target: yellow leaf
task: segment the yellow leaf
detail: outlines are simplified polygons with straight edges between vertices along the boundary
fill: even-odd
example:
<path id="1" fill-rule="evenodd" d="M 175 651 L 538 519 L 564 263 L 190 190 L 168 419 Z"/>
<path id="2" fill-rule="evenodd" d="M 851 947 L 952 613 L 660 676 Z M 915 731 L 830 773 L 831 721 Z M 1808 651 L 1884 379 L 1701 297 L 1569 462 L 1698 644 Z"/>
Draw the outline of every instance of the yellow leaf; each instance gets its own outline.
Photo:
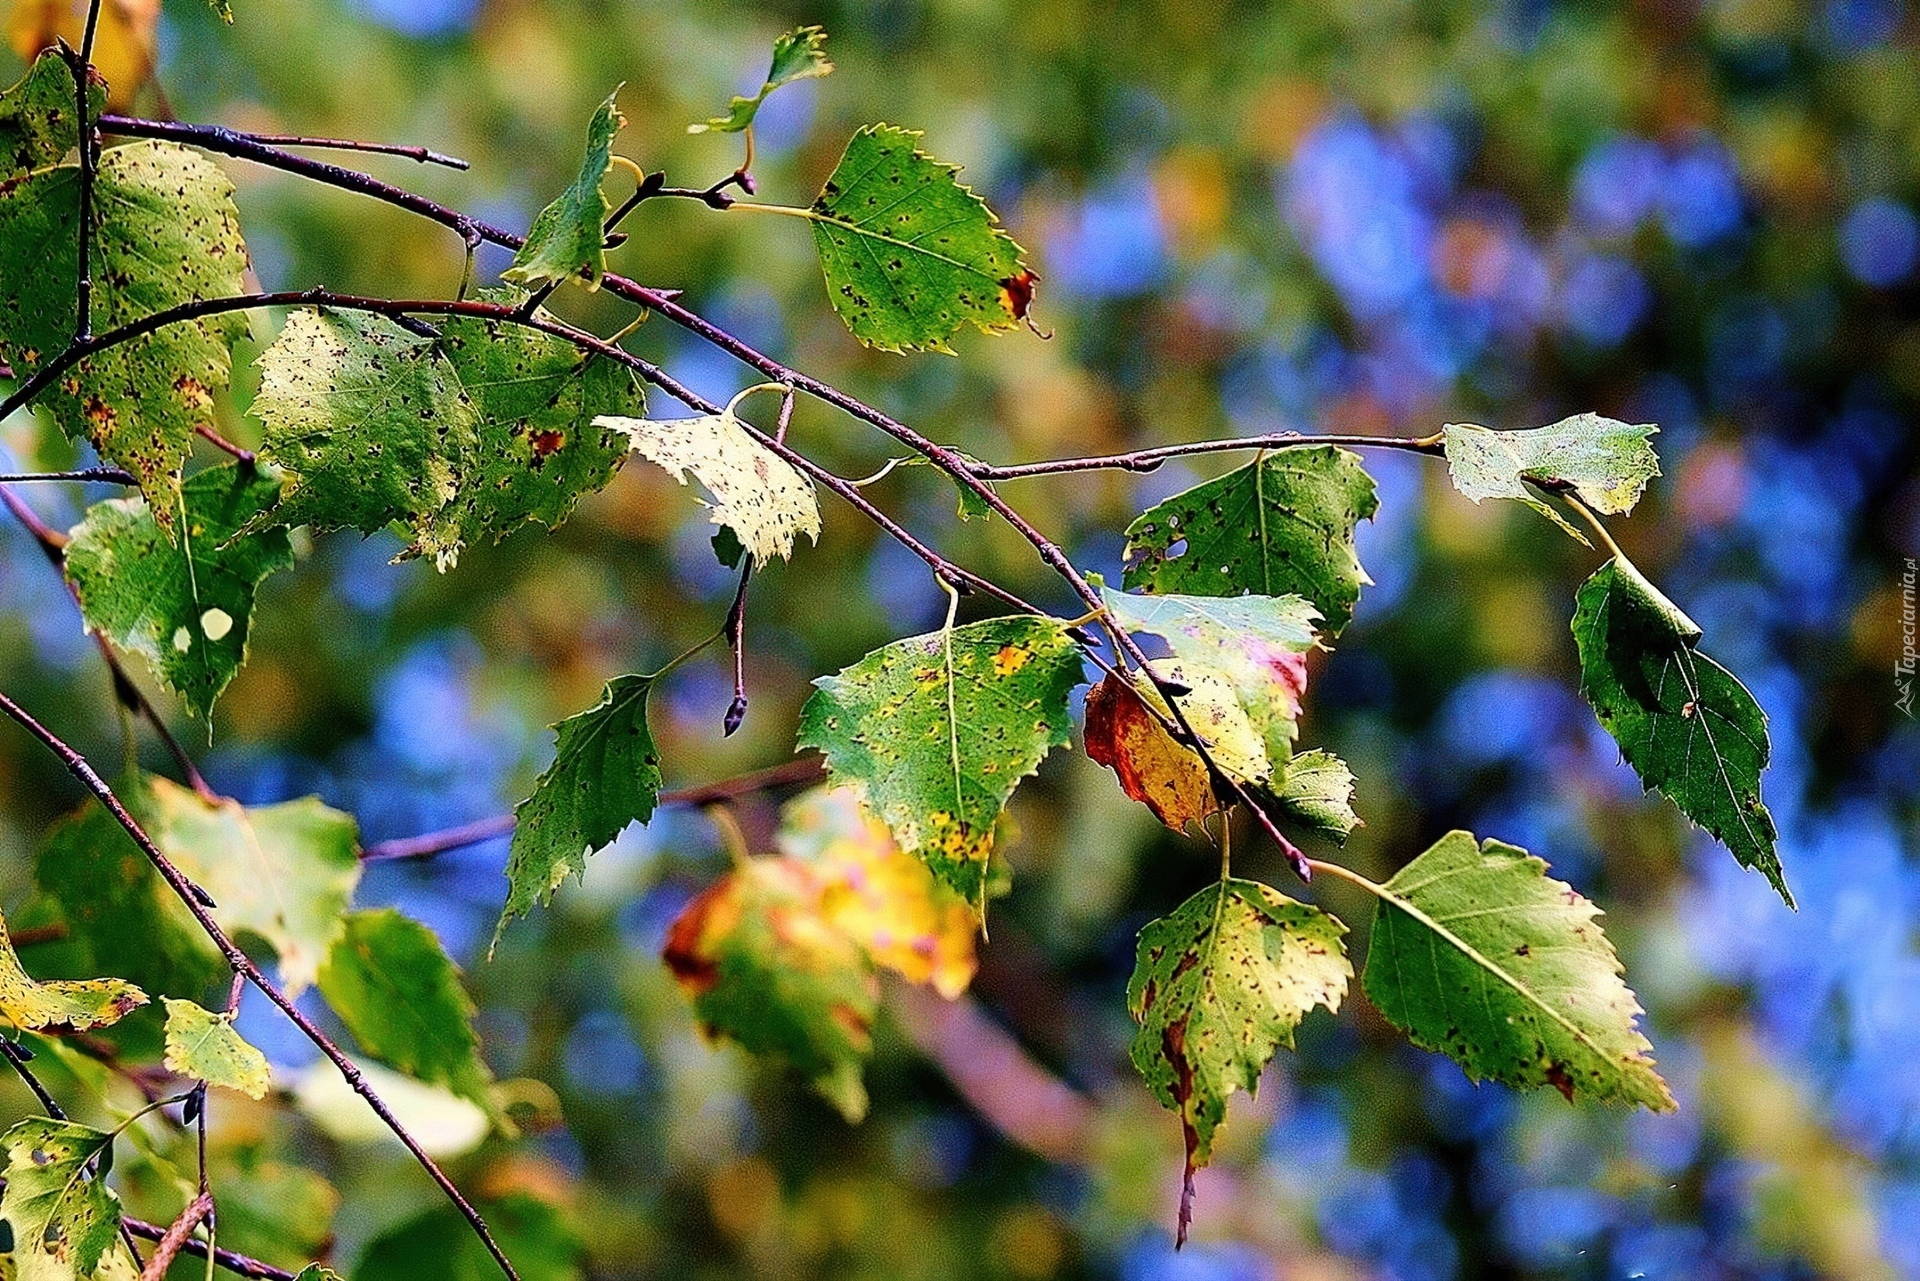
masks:
<path id="1" fill-rule="evenodd" d="M 156 57 L 156 32 L 161 0 L 103 0 L 92 61 L 109 86 L 108 108 L 119 110 L 128 107 L 154 73 Z M 62 37 L 75 49 L 82 45 L 89 0 L 13 0 L 7 24 L 8 42 L 21 58 L 28 61 Z"/>
<path id="2" fill-rule="evenodd" d="M 786 855 L 809 863 L 820 886 L 821 916 L 866 949 L 876 963 L 896 971 L 912 982 L 930 985 L 943 996 L 954 1000 L 968 988 L 977 967 L 974 942 L 979 920 L 970 905 L 958 894 L 936 880 L 922 861 L 898 849 L 885 825 L 863 810 L 855 788 L 819 789 L 796 799 L 786 807 L 780 843 Z"/>
<path id="3" fill-rule="evenodd" d="M 1089 758 L 1114 770 L 1127 794 L 1147 805 L 1168 828 L 1184 834 L 1190 825 L 1203 827 L 1207 818 L 1221 809 L 1205 764 L 1195 752 L 1175 740 L 1149 710 L 1139 691 L 1123 679 L 1110 674 L 1089 692 L 1086 708 L 1085 746 Z"/>
<path id="4" fill-rule="evenodd" d="M 136 986 L 118 978 L 38 982 L 25 972 L 6 932 L 4 917 L 0 917 L 0 1017 L 17 1029 L 79 1032 L 112 1024 L 132 1010 L 147 1003 L 148 997 Z"/>

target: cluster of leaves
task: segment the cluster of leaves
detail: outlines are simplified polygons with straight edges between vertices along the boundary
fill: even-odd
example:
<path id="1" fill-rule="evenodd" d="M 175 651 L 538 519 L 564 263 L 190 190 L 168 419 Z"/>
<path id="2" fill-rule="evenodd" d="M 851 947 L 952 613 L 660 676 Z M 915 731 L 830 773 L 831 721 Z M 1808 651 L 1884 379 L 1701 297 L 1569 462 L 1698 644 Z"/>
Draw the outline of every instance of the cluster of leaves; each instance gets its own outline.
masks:
<path id="1" fill-rule="evenodd" d="M 1096 584 L 1082 620 L 1016 613 L 897 641 L 826 677 L 800 713 L 796 747 L 820 751 L 836 787 L 794 803 L 774 857 L 747 852 L 674 923 L 665 956 L 709 1030 L 789 1060 L 851 1120 L 866 1108 L 861 1070 L 884 969 L 953 997 L 966 987 L 992 888 L 996 830 L 1015 787 L 1071 736 L 1070 697 L 1094 655 L 1107 672 L 1086 697 L 1085 747 L 1170 829 L 1222 843 L 1222 878 L 1141 932 L 1128 1006 L 1139 1026 L 1132 1059 L 1185 1132 L 1189 1194 L 1236 1088 L 1249 1090 L 1310 1009 L 1337 1009 L 1353 974 L 1343 921 L 1230 871 L 1226 854 L 1236 808 L 1343 840 L 1356 824 L 1350 770 L 1324 749 L 1297 750 L 1310 654 L 1340 636 L 1366 583 L 1354 529 L 1378 507 L 1374 482 L 1353 452 L 1303 440 L 1161 502 L 1130 525 L 1122 589 Z M 260 457 L 184 475 L 192 441 L 228 380 L 243 313 L 197 305 L 240 294 L 247 258 L 227 182 L 209 162 L 174 144 L 147 141 L 105 151 L 92 193 L 93 331 L 116 339 L 75 348 L 80 168 L 72 73 L 50 54 L 0 100 L 0 354 L 21 381 L 48 376 L 37 403 L 70 435 L 134 474 L 142 496 L 96 504 L 69 536 L 64 565 L 89 628 L 142 659 L 203 718 L 244 660 L 257 586 L 293 560 L 289 529 L 402 531 L 408 555 L 449 566 L 467 544 L 536 522 L 555 527 L 633 452 L 703 487 L 723 536 L 759 567 L 822 529 L 812 482 L 730 405 L 689 419 L 650 420 L 636 368 L 577 342 L 538 305 L 553 286 L 601 283 L 612 220 L 603 189 L 622 119 L 611 95 L 594 115 L 579 178 L 539 215 L 507 278 L 529 289 L 482 292 L 467 309 L 339 306 L 295 310 L 259 360 Z M 1524 850 L 1454 831 L 1382 884 L 1294 853 L 1299 865 L 1359 883 L 1378 900 L 1362 984 L 1382 1015 L 1474 1077 L 1658 1109 L 1671 1107 L 1596 908 Z M 456 968 L 429 929 L 391 910 L 353 910 L 359 868 L 354 821 L 312 799 L 250 809 L 137 774 L 119 792 L 160 850 L 205 892 L 218 925 L 270 950 L 289 994 L 314 984 L 362 1050 L 423 1092 L 509 1132 Z M 38 865 L 37 916 L 65 927 L 34 978 L 0 948 L 0 1018 L 39 1034 L 95 1031 L 185 1077 L 262 1096 L 269 1070 L 216 1005 L 227 964 L 108 812 L 91 807 L 52 832 Z M 1001 332 L 1025 319 L 1034 279 L 991 211 L 905 129 L 862 128 L 809 208 L 706 201 L 807 219 L 833 307 L 857 340 L 882 351 L 943 351 L 962 326 Z M 1758 783 L 1769 753 L 1764 716 L 1740 682 L 1697 650 L 1701 631 L 1616 550 L 1579 592 L 1573 621 L 1586 695 L 1636 771 L 1788 897 Z M 517 811 L 500 926 L 546 902 L 600 849 L 659 805 L 663 769 L 646 713 L 661 672 L 616 677 L 597 705 L 558 725 L 555 761 Z M 1562 512 L 1626 514 L 1658 467 L 1645 426 L 1583 415 L 1528 432 L 1452 424 L 1422 448 L 1443 453 L 1462 494 L 1524 501 L 1585 542 Z M 104 1182 L 114 1134 L 38 1119 L 10 1130 L 0 1253 L 20 1276 L 119 1276 L 117 1201 Z M 768 92 L 830 70 L 817 28 L 783 37 L 762 90 L 703 127 L 746 133 Z M 990 493 L 963 464 L 953 476 L 976 505 Z"/>

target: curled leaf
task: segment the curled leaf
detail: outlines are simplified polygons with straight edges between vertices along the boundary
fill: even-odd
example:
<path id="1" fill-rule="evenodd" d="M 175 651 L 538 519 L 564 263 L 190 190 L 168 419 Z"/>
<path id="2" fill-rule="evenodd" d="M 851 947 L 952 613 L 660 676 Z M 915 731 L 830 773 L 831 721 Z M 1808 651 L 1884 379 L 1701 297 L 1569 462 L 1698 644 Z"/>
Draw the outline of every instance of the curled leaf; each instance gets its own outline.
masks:
<path id="1" fill-rule="evenodd" d="M 823 50 L 827 34 L 823 27 L 810 24 L 785 33 L 775 41 L 770 69 L 760 89 L 751 97 L 734 96 L 731 100 L 728 115 L 687 126 L 689 134 L 709 132 L 741 132 L 752 125 L 762 104 L 773 91 L 789 83 L 829 75 L 835 68 Z"/>

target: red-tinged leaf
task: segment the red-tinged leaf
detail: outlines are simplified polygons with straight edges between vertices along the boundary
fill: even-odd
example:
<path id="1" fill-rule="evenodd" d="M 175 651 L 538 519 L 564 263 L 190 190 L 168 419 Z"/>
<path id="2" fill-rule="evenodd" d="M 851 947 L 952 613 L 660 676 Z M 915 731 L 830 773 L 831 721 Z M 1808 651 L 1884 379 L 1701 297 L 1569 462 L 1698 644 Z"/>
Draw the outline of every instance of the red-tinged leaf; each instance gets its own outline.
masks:
<path id="1" fill-rule="evenodd" d="M 1089 691 L 1086 707 L 1085 746 L 1089 758 L 1114 770 L 1128 796 L 1147 805 L 1157 818 L 1175 832 L 1185 832 L 1190 824 L 1199 825 L 1222 808 L 1215 794 L 1206 767 L 1197 754 L 1174 739 L 1154 715 L 1136 689 L 1112 674 Z"/>

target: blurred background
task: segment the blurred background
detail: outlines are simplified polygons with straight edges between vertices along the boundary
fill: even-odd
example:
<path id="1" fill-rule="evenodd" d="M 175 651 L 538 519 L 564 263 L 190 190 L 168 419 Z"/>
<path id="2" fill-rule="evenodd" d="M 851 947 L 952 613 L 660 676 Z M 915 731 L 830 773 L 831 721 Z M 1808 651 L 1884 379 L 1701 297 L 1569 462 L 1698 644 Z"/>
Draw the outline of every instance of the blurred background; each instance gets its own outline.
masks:
<path id="1" fill-rule="evenodd" d="M 1383 502 L 1360 545 L 1373 582 L 1336 651 L 1315 666 L 1303 736 L 1353 764 L 1363 820 L 1343 857 L 1382 877 L 1455 825 L 1526 846 L 1605 908 L 1680 1112 L 1629 1116 L 1469 1083 L 1449 1061 L 1411 1049 L 1355 991 L 1337 1019 L 1315 1014 L 1251 1100 L 1237 1095 L 1184 1252 L 1171 1248 L 1181 1137 L 1125 1062 L 1134 931 L 1205 882 L 1214 856 L 1163 831 L 1078 752 L 1057 753 L 1014 800 L 1013 891 L 996 906 L 975 989 L 958 1004 L 895 986 L 876 1032 L 870 1119 L 851 1128 L 791 1073 L 703 1043 L 659 953 L 668 922 L 727 862 L 704 818 L 673 810 L 628 833 L 486 959 L 506 842 L 369 870 L 359 896 L 429 921 L 467 970 L 491 1067 L 563 1121 L 453 1157 L 536 1278 L 987 1278 L 1920 1277 L 1920 726 L 1896 705 L 1902 573 L 1920 553 L 1920 86 L 1919 17 L 1901 0 L 1594 3 L 861 0 L 805 6 L 659 0 L 237 0 L 231 28 L 193 0 L 160 13 L 139 108 L 247 128 L 422 143 L 472 160 L 467 174 L 368 156 L 366 168 L 517 229 L 573 176 L 592 106 L 623 81 L 621 153 L 692 186 L 731 172 L 739 140 L 684 131 L 759 83 L 776 33 L 822 22 L 838 72 L 779 92 L 759 115 L 757 175 L 767 199 L 806 204 L 856 126 L 878 119 L 924 129 L 1028 246 L 1042 282 L 1035 317 L 1056 336 L 960 337 L 958 358 L 865 353 L 829 312 L 805 228 L 655 201 L 628 222 L 615 269 L 664 288 L 753 343 L 986 460 L 1009 461 L 1272 430 L 1426 433 L 1451 420 L 1526 428 L 1584 409 L 1658 425 L 1664 474 L 1616 536 L 1765 706 L 1774 738 L 1766 785 L 1798 914 L 1636 781 L 1578 695 L 1570 599 L 1598 559 L 1516 504 L 1468 504 L 1430 460 L 1369 454 Z M 709 550 L 706 514 L 660 470 L 634 464 L 563 529 L 469 550 L 453 573 L 387 563 L 398 541 L 327 536 L 263 588 L 251 660 L 217 710 L 206 774 L 249 804 L 317 793 L 380 841 L 503 812 L 551 758 L 549 723 L 589 706 L 610 674 L 652 669 L 718 625 L 733 583 Z M 822 541 L 755 580 L 745 729 L 721 738 L 732 675 L 723 652 L 678 671 L 653 711 L 670 787 L 786 761 L 808 679 L 939 620 L 945 599 L 918 563 L 826 498 Z M 217 1176 L 223 1236 L 288 1262 L 321 1245 L 353 1277 L 488 1276 L 486 1263 L 403 1152 L 224 1096 L 215 1102 Z M 463 268 L 457 238 L 385 207 L 227 161 L 261 284 L 447 297 Z M 121 733 L 100 659 L 34 543 L 0 525 L 0 668 L 7 690 L 99 761 L 119 760 Z M 1002 491 L 1090 568 L 1117 578 L 1124 525 L 1145 506 L 1232 464 L 1219 458 L 1151 473 L 1013 482 Z M 910 467 L 867 492 L 955 557 L 1041 603 L 1078 611 L 1003 522 L 960 522 L 944 481 Z M 17 734 L 0 734 L 0 909 L 21 904 L 45 825 L 80 799 L 55 761 Z M 792 439 L 843 475 L 867 475 L 893 452 L 874 430 L 802 402 Z M 657 318 L 628 343 L 715 399 L 756 379 Z M 0 425 L 9 465 L 72 461 L 27 414 Z M 312 1051 L 252 1002 L 242 1028 L 291 1073 Z M 619 300 L 566 290 L 553 305 L 605 334 L 633 319 Z M 27 497 L 60 528 L 107 493 L 38 485 Z M 243 368 L 222 430 L 256 441 Z M 1366 904 L 1319 884 L 1312 895 L 1364 931 Z M 1246 870 L 1294 892 L 1278 858 L 1258 852 Z"/>

